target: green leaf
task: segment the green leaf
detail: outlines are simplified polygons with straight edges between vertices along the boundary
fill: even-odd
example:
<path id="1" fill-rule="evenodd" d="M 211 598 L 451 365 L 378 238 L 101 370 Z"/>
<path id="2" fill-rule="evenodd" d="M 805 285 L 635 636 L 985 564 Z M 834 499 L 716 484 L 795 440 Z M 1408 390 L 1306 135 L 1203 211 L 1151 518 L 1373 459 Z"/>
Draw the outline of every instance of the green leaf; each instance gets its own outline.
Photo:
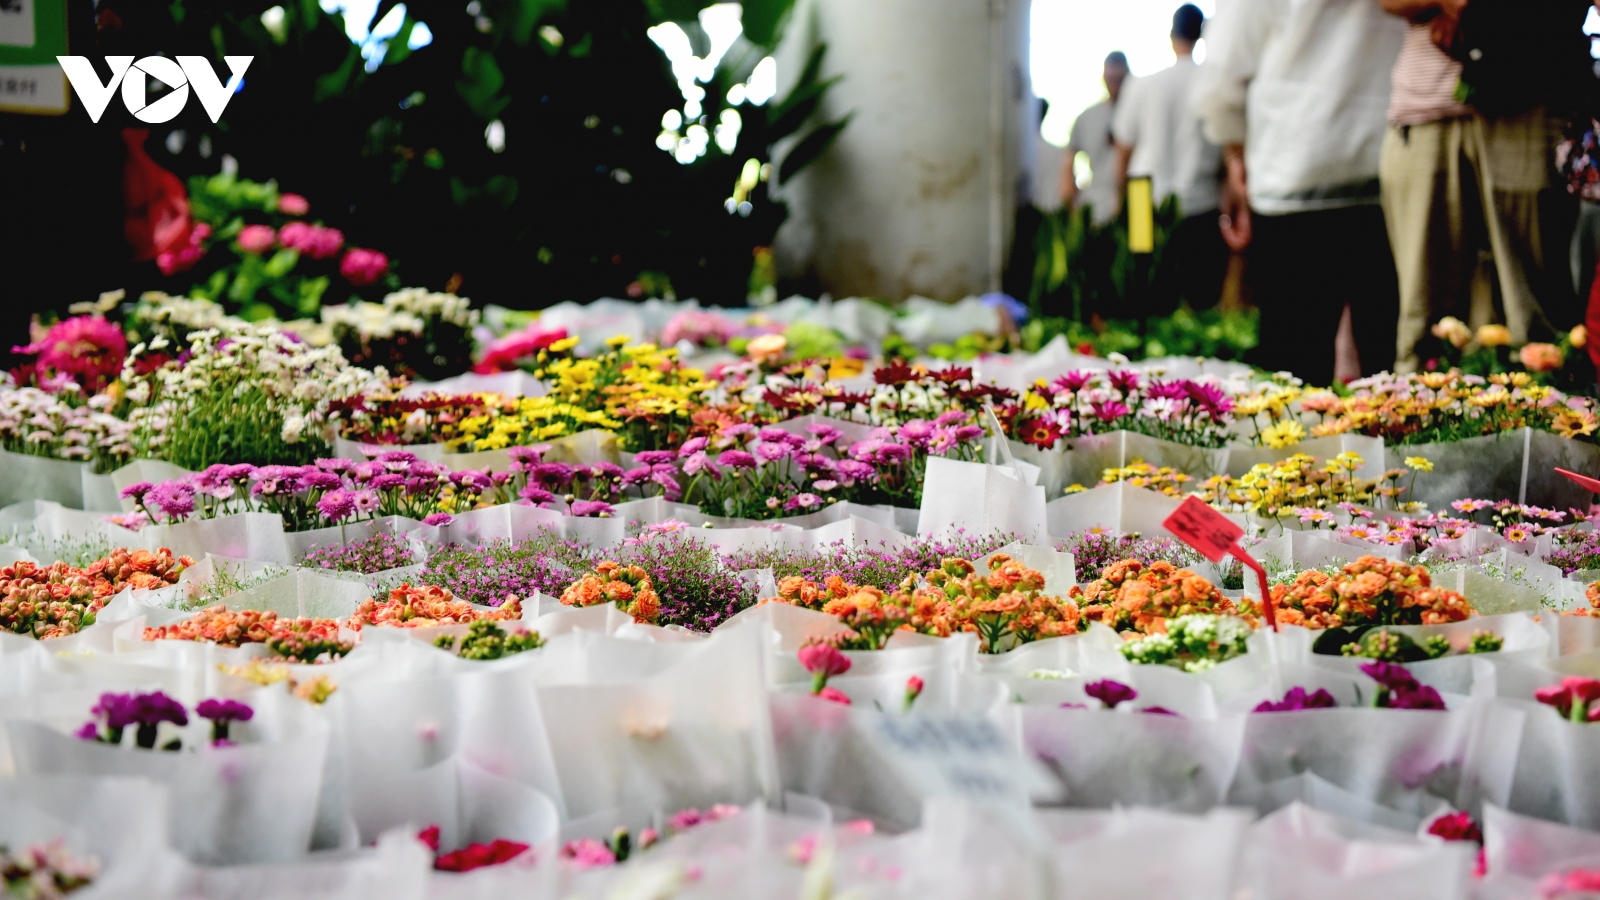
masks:
<path id="1" fill-rule="evenodd" d="M 274 254 L 265 264 L 262 270 L 264 274 L 274 279 L 281 278 L 289 273 L 294 267 L 298 260 L 298 252 L 290 249 L 283 249 Z"/>
<path id="2" fill-rule="evenodd" d="M 362 59 L 359 48 L 351 43 L 344 61 L 335 71 L 317 77 L 313 94 L 313 102 L 320 102 L 340 95 L 346 92 L 352 78 L 360 67 Z"/>
<path id="3" fill-rule="evenodd" d="M 775 49 L 794 6 L 795 0 L 745 0 L 743 5 L 742 20 L 745 38 L 769 51 Z"/>
<path id="4" fill-rule="evenodd" d="M 261 303 L 251 303 L 241 309 L 238 316 L 243 320 L 252 322 L 263 321 L 274 317 L 274 310 L 269 304 Z"/>
<path id="5" fill-rule="evenodd" d="M 824 154 L 833 144 L 854 116 L 853 111 L 840 120 L 820 126 L 796 144 L 785 157 L 778 170 L 778 183 L 784 183 Z"/>
<path id="6" fill-rule="evenodd" d="M 476 115 L 485 120 L 495 120 L 510 101 L 509 97 L 496 96 L 505 84 L 505 77 L 493 54 L 475 47 L 468 47 L 464 52 L 462 62 L 463 78 L 455 82 L 458 93 Z"/>
<path id="7" fill-rule="evenodd" d="M 584 58 L 589 56 L 592 52 L 594 41 L 594 34 L 591 32 L 585 34 L 580 40 L 569 46 L 568 55 L 573 58 Z"/>
<path id="8" fill-rule="evenodd" d="M 329 277 L 323 276 L 317 278 L 303 280 L 300 284 L 300 295 L 298 303 L 298 310 L 302 315 L 309 316 L 314 315 L 320 307 L 322 298 L 330 283 Z"/>

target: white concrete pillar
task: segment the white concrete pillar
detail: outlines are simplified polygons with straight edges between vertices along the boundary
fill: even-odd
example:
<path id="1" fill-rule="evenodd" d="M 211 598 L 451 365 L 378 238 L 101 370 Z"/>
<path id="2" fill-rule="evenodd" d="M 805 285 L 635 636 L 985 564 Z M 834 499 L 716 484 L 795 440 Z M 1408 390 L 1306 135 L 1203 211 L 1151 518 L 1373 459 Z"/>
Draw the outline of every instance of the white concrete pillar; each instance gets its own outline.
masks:
<path id="1" fill-rule="evenodd" d="M 1036 124 L 1027 70 L 1029 0 L 801 0 L 778 58 L 781 87 L 784 91 L 818 41 L 829 44 L 824 74 L 846 76 L 828 95 L 821 116 L 830 121 L 854 110 L 856 116 L 830 152 L 779 190 L 792 214 L 778 236 L 779 271 L 789 276 L 813 271 L 833 296 L 879 296 L 898 300 L 914 294 L 951 300 L 992 290 L 1007 256 L 1024 153 Z"/>

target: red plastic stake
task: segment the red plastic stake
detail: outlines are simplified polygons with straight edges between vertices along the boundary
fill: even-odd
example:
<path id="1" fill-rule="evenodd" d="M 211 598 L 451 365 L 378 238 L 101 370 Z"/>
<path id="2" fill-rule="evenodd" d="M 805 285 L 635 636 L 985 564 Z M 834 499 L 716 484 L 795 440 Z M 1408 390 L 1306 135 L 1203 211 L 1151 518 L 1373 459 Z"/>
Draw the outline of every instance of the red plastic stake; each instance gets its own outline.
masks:
<path id="1" fill-rule="evenodd" d="M 1579 474 L 1557 467 L 1555 471 L 1571 480 L 1579 485 L 1584 487 L 1595 493 L 1600 493 L 1600 480 Z"/>
<path id="2" fill-rule="evenodd" d="M 1233 556 L 1256 573 L 1266 622 L 1276 632 L 1277 627 L 1265 569 L 1236 543 L 1245 533 L 1241 527 L 1196 497 L 1190 496 L 1162 523 L 1170 532 L 1214 563 L 1229 555 Z"/>

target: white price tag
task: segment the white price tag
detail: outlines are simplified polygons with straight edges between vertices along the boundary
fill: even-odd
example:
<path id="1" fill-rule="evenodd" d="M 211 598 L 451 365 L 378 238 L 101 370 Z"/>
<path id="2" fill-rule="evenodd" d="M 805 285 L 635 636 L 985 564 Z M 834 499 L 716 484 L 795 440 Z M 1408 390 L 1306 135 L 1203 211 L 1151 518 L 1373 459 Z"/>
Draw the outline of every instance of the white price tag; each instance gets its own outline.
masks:
<path id="1" fill-rule="evenodd" d="M 924 796 L 955 795 L 991 801 L 1013 799 L 1025 802 L 1036 793 L 1049 791 L 1052 783 L 1038 762 L 1024 755 L 988 719 L 938 716 L 884 716 L 877 717 L 867 733 L 889 762 Z"/>
<path id="2" fill-rule="evenodd" d="M 35 44 L 35 0 L 0 0 L 0 45 L 30 48 Z"/>

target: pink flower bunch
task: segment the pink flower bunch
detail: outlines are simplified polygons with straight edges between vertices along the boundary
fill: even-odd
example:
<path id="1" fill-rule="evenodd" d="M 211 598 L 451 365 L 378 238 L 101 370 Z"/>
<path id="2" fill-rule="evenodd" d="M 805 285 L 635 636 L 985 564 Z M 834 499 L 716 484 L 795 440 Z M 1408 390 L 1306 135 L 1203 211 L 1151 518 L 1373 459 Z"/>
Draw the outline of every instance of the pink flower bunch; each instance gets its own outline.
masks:
<path id="1" fill-rule="evenodd" d="M 434 869 L 438 871 L 462 873 L 490 866 L 503 864 L 516 859 L 532 861 L 529 844 L 498 839 L 488 844 L 474 843 L 460 849 L 440 854 L 440 828 L 435 824 L 418 833 L 417 838 L 435 854 Z"/>
<path id="2" fill-rule="evenodd" d="M 951 410 L 931 421 L 917 419 L 872 430 L 867 437 L 845 447 L 841 430 L 825 422 L 807 425 L 804 434 L 774 426 L 759 428 L 745 421 L 721 428 L 713 437 L 698 436 L 687 441 L 677 451 L 683 472 L 693 479 L 685 492 L 706 514 L 763 519 L 783 514 L 806 513 L 835 502 L 890 503 L 907 506 L 920 505 L 922 474 L 930 455 L 972 460 L 978 457 L 983 430 L 963 411 Z"/>
<path id="3" fill-rule="evenodd" d="M 1573 722 L 1582 723 L 1600 721 L 1600 705 L 1596 705 L 1596 701 L 1600 701 L 1600 680 L 1568 675 L 1560 684 L 1538 689 L 1534 696 L 1539 702 L 1553 707 L 1565 718 Z"/>
<path id="4" fill-rule="evenodd" d="M 154 523 L 176 523 L 195 517 L 206 519 L 237 512 L 263 511 L 280 514 L 290 531 L 337 525 L 350 521 L 392 515 L 422 519 L 450 511 L 440 507 L 447 504 L 453 509 L 508 502 L 513 498 L 513 473 L 454 471 L 443 465 L 424 461 L 405 451 L 389 451 L 372 460 L 320 459 L 310 466 L 214 465 L 201 472 L 155 484 L 140 482 L 123 489 L 121 497 L 134 500 L 140 511 Z"/>
<path id="5" fill-rule="evenodd" d="M 850 698 L 842 692 L 827 686 L 827 682 L 830 677 L 848 672 L 853 662 L 831 643 L 819 641 L 807 644 L 799 649 L 798 658 L 803 668 L 813 675 L 812 694 L 829 701 L 850 705 Z"/>
<path id="6" fill-rule="evenodd" d="M 472 371 L 481 374 L 491 374 L 515 369 L 519 361 L 531 358 L 551 345 L 568 337 L 567 329 L 547 327 L 536 321 L 522 329 L 508 334 L 491 343 Z"/>
<path id="7" fill-rule="evenodd" d="M 715 312 L 696 309 L 690 309 L 679 313 L 670 320 L 663 330 L 661 340 L 664 345 L 672 346 L 684 341 L 703 347 L 723 347 L 740 332 L 735 323 Z"/>
<path id="8" fill-rule="evenodd" d="M 279 194 L 277 205 L 278 211 L 286 215 L 295 216 L 303 216 L 309 212 L 310 204 L 304 196 L 292 193 Z"/>
<path id="9" fill-rule="evenodd" d="M 605 461 L 583 465 L 543 461 L 543 454 L 551 448 L 543 444 L 507 449 L 512 460 L 510 489 L 525 502 L 545 508 L 559 510 L 576 517 L 606 518 L 615 514 L 614 503 L 660 495 L 674 501 L 681 497 L 676 468 L 670 464 L 673 454 L 667 451 L 649 451 L 638 454 L 635 461 L 641 464 L 627 470 Z"/>
<path id="10" fill-rule="evenodd" d="M 278 242 L 284 247 L 301 253 L 313 259 L 325 259 L 334 256 L 344 247 L 344 234 L 339 230 L 301 222 L 292 222 L 283 226 L 278 232 Z"/>
<path id="11" fill-rule="evenodd" d="M 1131 370 L 1096 371 L 1071 371 L 1049 383 L 1029 389 L 1032 396 L 1045 402 L 1042 410 L 1022 400 L 1006 407 L 1004 419 L 1012 424 L 1011 435 L 1050 450 L 1058 441 L 1117 430 L 1128 430 L 1189 445 L 1215 447 L 1224 446 L 1232 419 L 1233 401 L 1216 383 L 1183 379 L 1159 380 Z"/>
<path id="12" fill-rule="evenodd" d="M 211 227 L 204 223 L 198 223 L 191 228 L 186 238 L 171 248 L 158 254 L 155 259 L 161 273 L 168 276 L 191 269 L 205 254 L 206 250 L 204 242 L 212 233 Z"/>
<path id="13" fill-rule="evenodd" d="M 1538 887 L 1541 897 L 1547 900 L 1570 897 L 1577 898 L 1590 897 L 1600 892 L 1600 870 L 1578 868 L 1562 873 L 1553 873 L 1540 880 Z"/>
<path id="14" fill-rule="evenodd" d="M 1378 683 L 1378 689 L 1374 694 L 1371 706 L 1379 708 L 1414 710 L 1445 710 L 1446 706 L 1436 689 L 1420 684 L 1405 666 L 1380 661 L 1360 665 L 1360 670 Z"/>
<path id="15" fill-rule="evenodd" d="M 389 268 L 389 260 L 386 254 L 379 251 L 361 248 L 351 248 L 345 254 L 340 265 L 340 273 L 352 286 L 363 287 L 375 283 L 387 273 Z"/>
<path id="16" fill-rule="evenodd" d="M 99 316 L 77 316 L 53 324 L 40 340 L 25 346 L 13 347 L 13 353 L 38 356 L 35 365 L 37 374 L 46 378 L 51 375 L 68 377 L 89 392 L 96 392 L 120 374 L 127 354 L 127 340 L 121 328 Z"/>

